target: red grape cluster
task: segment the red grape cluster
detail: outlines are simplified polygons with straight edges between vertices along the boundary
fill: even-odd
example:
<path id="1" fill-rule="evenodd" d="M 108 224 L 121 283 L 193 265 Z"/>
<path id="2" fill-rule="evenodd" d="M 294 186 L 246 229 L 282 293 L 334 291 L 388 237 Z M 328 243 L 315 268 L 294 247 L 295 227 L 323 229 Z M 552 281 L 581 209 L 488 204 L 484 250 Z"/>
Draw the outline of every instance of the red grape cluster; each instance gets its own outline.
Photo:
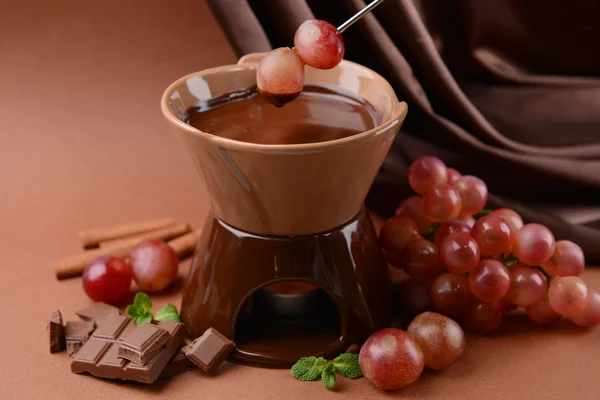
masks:
<path id="1" fill-rule="evenodd" d="M 588 327 L 600 324 L 600 292 L 589 289 L 579 277 L 585 266 L 584 253 L 578 245 L 566 240 L 556 241 L 551 231 L 543 225 L 532 223 L 524 225 L 519 214 L 510 209 L 484 210 L 488 195 L 486 184 L 480 179 L 473 176 L 463 176 L 456 170 L 449 168 L 438 158 L 426 156 L 415 160 L 409 169 L 408 177 L 411 188 L 420 195 L 407 198 L 398 206 L 395 216 L 385 222 L 381 230 L 381 244 L 391 265 L 404 270 L 411 278 L 402 284 L 401 301 L 408 311 L 417 314 L 432 308 L 445 315 L 455 317 L 462 315 L 467 326 L 479 332 L 492 332 L 500 326 L 507 311 L 521 306 L 525 309 L 529 318 L 538 323 L 549 323 L 566 316 L 578 326 Z"/>
<path id="2" fill-rule="evenodd" d="M 300 94 L 304 85 L 304 64 L 319 69 L 330 69 L 338 65 L 344 56 L 345 48 L 343 39 L 336 27 L 326 21 L 318 20 L 306 20 L 296 31 L 294 39 L 294 48 L 283 47 L 274 50 L 265 55 L 257 67 L 257 86 L 260 94 L 268 101 L 276 105 L 280 106 L 292 100 Z"/>

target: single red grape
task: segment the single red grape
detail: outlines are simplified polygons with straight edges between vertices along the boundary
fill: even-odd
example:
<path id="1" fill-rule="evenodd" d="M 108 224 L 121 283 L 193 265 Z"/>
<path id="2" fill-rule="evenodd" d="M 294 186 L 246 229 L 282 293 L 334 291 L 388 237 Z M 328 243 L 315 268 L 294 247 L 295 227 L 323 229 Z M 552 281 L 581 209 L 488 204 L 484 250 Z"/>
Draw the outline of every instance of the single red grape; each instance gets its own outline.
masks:
<path id="1" fill-rule="evenodd" d="M 434 237 L 434 243 L 439 247 L 441 246 L 445 238 L 449 235 L 455 233 L 463 232 L 470 233 L 471 229 L 468 224 L 460 220 L 452 220 L 443 223 L 439 226 L 435 232 Z"/>
<path id="2" fill-rule="evenodd" d="M 555 246 L 555 240 L 553 234 L 546 226 L 534 223 L 523 225 L 521 229 L 513 234 L 513 253 L 522 263 L 530 265 L 539 265 L 549 260 L 553 254 Z"/>
<path id="3" fill-rule="evenodd" d="M 296 52 L 289 48 L 283 47 L 274 50 L 266 54 L 258 64 L 256 79 L 259 92 L 265 100 L 277 106 L 281 106 L 287 102 L 291 101 L 299 95 L 303 89 L 305 77 L 304 64 Z"/>
<path id="4" fill-rule="evenodd" d="M 476 222 L 471 231 L 471 234 L 479 246 L 482 256 L 488 256 L 497 257 L 503 254 L 509 254 L 512 248 L 511 231 L 509 225 L 501 218 L 496 216 L 488 215 L 482 217 Z"/>
<path id="5" fill-rule="evenodd" d="M 426 239 L 420 238 L 410 242 L 404 249 L 400 257 L 400 261 L 399 266 L 410 276 L 419 280 L 430 280 L 443 273 L 445 270 L 440 258 L 437 246 Z"/>
<path id="6" fill-rule="evenodd" d="M 546 282 L 544 276 L 538 271 L 532 268 L 526 266 L 518 265 L 519 266 L 514 266 L 510 269 L 511 285 L 510 289 L 505 298 L 513 304 L 517 306 L 528 307 L 540 301 L 543 297 L 546 291 Z"/>
<path id="7" fill-rule="evenodd" d="M 447 169 L 444 163 L 438 158 L 431 156 L 423 156 L 414 161 L 409 168 L 408 175 L 409 183 L 412 189 L 417 193 L 422 195 L 429 189 L 439 184 L 446 184 L 448 179 Z"/>
<path id="8" fill-rule="evenodd" d="M 588 300 L 588 290 L 586 285 L 580 278 L 571 276 L 561 277 L 552 279 L 548 292 L 549 303 L 554 311 L 561 315 L 569 317 L 576 316 L 585 310 Z"/>
<path id="9" fill-rule="evenodd" d="M 409 325 L 407 331 L 417 343 L 423 352 L 425 364 L 428 368 L 435 370 L 443 370 L 450 366 L 463 354 L 465 346 L 465 336 L 463 330 L 456 322 L 449 318 L 440 314 L 432 312 L 424 312 L 416 317 Z"/>
<path id="10" fill-rule="evenodd" d="M 161 291 L 171 284 L 177 276 L 179 261 L 178 257 L 174 250 L 164 242 L 160 240 L 145 240 L 136 246 L 130 253 L 129 257 L 133 273 L 134 279 L 141 290 L 149 292 Z"/>
<path id="11" fill-rule="evenodd" d="M 460 274 L 464 274 L 473 270 L 480 260 L 480 250 L 475 240 L 467 232 L 459 232 L 447 236 L 439 249 L 441 260 L 449 272 Z"/>
<path id="12" fill-rule="evenodd" d="M 382 246 L 387 252 L 391 254 L 394 260 L 399 257 L 407 244 L 421 237 L 413 220 L 409 218 L 400 216 L 396 216 L 387 220 L 382 226 L 380 233 L 380 239 Z"/>
<path id="13" fill-rule="evenodd" d="M 583 312 L 572 317 L 571 316 L 571 321 L 577 325 L 583 327 L 590 327 L 595 326 L 600 324 L 600 293 L 594 290 L 590 290 L 588 295 L 589 299 L 587 303 L 586 307 Z"/>
<path id="14" fill-rule="evenodd" d="M 585 267 L 585 259 L 584 254 L 580 246 L 570 241 L 564 240 L 556 241 L 554 252 L 550 259 L 541 265 L 548 274 L 554 276 L 579 276 Z"/>
<path id="15" fill-rule="evenodd" d="M 462 174 L 458 171 L 455 169 L 451 168 L 447 168 L 447 175 L 448 177 L 447 182 L 448 184 L 452 184 L 458 180 L 462 177 Z"/>
<path id="16" fill-rule="evenodd" d="M 493 211 L 489 214 L 495 216 L 502 218 L 509 226 L 512 232 L 515 232 L 522 228 L 524 224 L 522 219 L 518 213 L 511 209 L 506 208 L 502 208 Z"/>
<path id="17" fill-rule="evenodd" d="M 467 326 L 476 331 L 482 333 L 488 333 L 497 329 L 501 324 L 504 318 L 505 310 L 500 302 L 487 303 L 479 300 L 474 300 L 469 306 L 464 316 Z"/>
<path id="18" fill-rule="evenodd" d="M 343 38 L 337 28 L 328 22 L 321 20 L 307 20 L 300 25 L 295 34 L 294 39 L 295 50 L 304 63 L 314 68 L 321 69 L 330 69 L 338 65 L 344 57 L 345 47 Z"/>
<path id="19" fill-rule="evenodd" d="M 400 301 L 404 308 L 410 313 L 415 315 L 432 309 L 432 303 L 430 297 L 430 289 L 431 283 L 427 282 L 419 281 L 413 278 L 411 278 L 400 285 Z"/>
<path id="20" fill-rule="evenodd" d="M 379 388 L 385 390 L 395 390 L 407 386 L 418 379 L 424 368 L 424 359 L 423 352 L 410 335 L 401 330 L 393 328 L 385 328 L 374 333 L 365 341 L 361 348 L 359 356 L 359 364 L 363 375 Z"/>
<path id="21" fill-rule="evenodd" d="M 395 214 L 398 216 L 402 216 L 410 218 L 416 223 L 419 233 L 423 234 L 427 234 L 433 223 L 423 212 L 422 198 L 419 196 L 411 196 L 402 201 L 396 210 Z"/>
<path id="22" fill-rule="evenodd" d="M 547 324 L 559 320 L 561 317 L 561 315 L 554 311 L 549 303 L 548 299 L 543 299 L 538 302 L 526 308 L 527 316 L 533 321 L 542 324 Z"/>
<path id="23" fill-rule="evenodd" d="M 132 270 L 129 264 L 121 258 L 109 255 L 101 257 L 95 260 L 84 269 L 82 280 L 83 287 L 85 292 L 93 301 L 111 304 L 117 303 L 125 297 L 129 291 L 132 277 Z"/>
<path id="24" fill-rule="evenodd" d="M 467 281 L 463 276 L 451 273 L 446 273 L 441 275 L 433 281 L 431 288 L 430 297 L 435 308 L 441 313 L 448 316 L 453 316 L 458 315 L 464 312 L 468 306 L 472 298 Z"/>
<path id="25" fill-rule="evenodd" d="M 474 214 L 479 212 L 484 208 L 488 198 L 488 192 L 487 187 L 483 180 L 473 176 L 464 176 L 451 185 L 459 194 L 461 198 L 461 214 Z"/>
<path id="26" fill-rule="evenodd" d="M 469 287 L 473 295 L 482 301 L 490 303 L 501 300 L 508 292 L 510 288 L 510 272 L 501 262 L 492 259 L 488 259 L 480 262 L 469 275 L 468 279 Z"/>
<path id="27" fill-rule="evenodd" d="M 426 216 L 431 220 L 435 222 L 443 222 L 458 218 L 461 208 L 461 199 L 457 191 L 451 186 L 447 184 L 439 184 L 428 189 L 423 196 L 423 210 Z"/>

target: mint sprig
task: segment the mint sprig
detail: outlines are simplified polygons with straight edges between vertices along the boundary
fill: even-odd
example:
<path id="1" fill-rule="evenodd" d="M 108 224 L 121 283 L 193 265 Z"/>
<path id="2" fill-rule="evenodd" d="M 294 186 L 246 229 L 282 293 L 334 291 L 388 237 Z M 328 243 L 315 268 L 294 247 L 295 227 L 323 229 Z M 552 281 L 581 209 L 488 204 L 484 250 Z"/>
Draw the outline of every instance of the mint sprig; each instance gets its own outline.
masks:
<path id="1" fill-rule="evenodd" d="M 172 304 L 167 304 L 157 312 L 154 318 L 152 314 L 152 301 L 148 295 L 140 292 L 136 294 L 133 304 L 128 306 L 126 309 L 126 313 L 131 319 L 135 321 L 138 326 L 146 323 L 150 323 L 154 320 L 160 321 L 181 322 L 176 307 Z"/>
<path id="2" fill-rule="evenodd" d="M 336 383 L 336 380 L 335 369 L 332 363 L 329 363 L 323 368 L 321 378 L 322 376 L 322 382 L 325 387 L 330 390 L 334 388 Z"/>
<path id="3" fill-rule="evenodd" d="M 169 303 L 159 310 L 155 315 L 155 319 L 159 321 L 180 322 L 180 317 L 179 317 L 177 309 L 174 305 Z"/>
<path id="4" fill-rule="evenodd" d="M 324 386 L 329 389 L 334 389 L 336 382 L 336 376 L 335 372 L 339 371 L 342 376 L 352 379 L 358 378 L 363 376 L 360 368 L 357 354 L 345 353 L 337 357 L 332 361 L 328 361 L 321 357 L 304 357 L 298 360 L 291 368 L 291 374 L 296 378 L 303 381 L 310 381 L 318 379 L 320 377 Z"/>
<path id="5" fill-rule="evenodd" d="M 310 381 L 318 379 L 321 376 L 323 368 L 328 364 L 327 360 L 321 357 L 304 357 L 299 360 L 292 366 L 291 370 L 291 374 L 296 378 L 303 381 Z"/>
<path id="6" fill-rule="evenodd" d="M 336 357 L 333 361 L 333 365 L 336 371 L 339 371 L 341 375 L 347 378 L 354 379 L 358 378 L 363 377 L 363 375 L 359 365 L 359 355 L 351 353 L 346 353 Z"/>

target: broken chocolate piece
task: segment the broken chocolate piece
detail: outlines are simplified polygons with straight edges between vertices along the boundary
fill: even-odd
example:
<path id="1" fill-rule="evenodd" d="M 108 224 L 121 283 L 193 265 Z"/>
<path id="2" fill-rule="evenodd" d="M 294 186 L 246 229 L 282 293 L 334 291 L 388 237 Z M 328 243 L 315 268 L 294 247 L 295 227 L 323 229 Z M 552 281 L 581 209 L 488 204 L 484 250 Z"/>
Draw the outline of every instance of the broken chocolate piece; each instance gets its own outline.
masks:
<path id="1" fill-rule="evenodd" d="M 73 356 L 81 347 L 88 339 L 90 335 L 94 330 L 94 326 L 93 322 L 89 321 L 68 321 L 65 326 L 65 336 L 67 352 L 69 356 Z"/>
<path id="2" fill-rule="evenodd" d="M 111 316 L 118 315 L 122 315 L 120 310 L 116 307 L 103 303 L 97 303 L 90 307 L 77 311 L 76 314 L 78 317 L 85 321 L 92 321 L 96 326 L 102 321 Z"/>
<path id="3" fill-rule="evenodd" d="M 159 378 L 167 378 L 172 377 L 191 370 L 197 367 L 186 357 L 185 353 L 191 345 L 191 341 L 186 339 L 183 346 L 176 353 L 171 359 L 165 368 L 160 374 Z"/>
<path id="4" fill-rule="evenodd" d="M 53 312 L 48 321 L 47 325 L 47 329 L 49 336 L 49 343 L 50 353 L 55 353 L 64 350 L 65 346 L 65 334 L 63 322 L 62 315 L 58 309 L 57 311 Z"/>
<path id="5" fill-rule="evenodd" d="M 130 334 L 119 340 L 118 356 L 137 364 L 144 365 L 157 354 L 168 340 L 170 335 L 167 331 L 149 323 L 146 323 L 139 326 Z"/>
<path id="6" fill-rule="evenodd" d="M 195 364 L 206 372 L 212 374 L 217 368 L 230 354 L 234 347 L 234 343 L 212 327 L 203 332 L 205 333 L 193 341 L 191 346 L 185 353 L 188 358 Z"/>
<path id="7" fill-rule="evenodd" d="M 75 373 L 88 373 L 98 377 L 116 379 L 130 380 L 149 384 L 155 381 L 176 352 L 187 335 L 187 330 L 181 323 L 167 322 L 158 322 L 157 326 L 169 333 L 169 339 L 157 354 L 144 365 L 134 363 L 119 357 L 118 351 L 120 344 L 120 339 L 126 337 L 136 331 L 135 323 L 127 317 L 113 315 L 101 322 L 91 337 L 76 354 L 71 363 L 71 370 Z"/>

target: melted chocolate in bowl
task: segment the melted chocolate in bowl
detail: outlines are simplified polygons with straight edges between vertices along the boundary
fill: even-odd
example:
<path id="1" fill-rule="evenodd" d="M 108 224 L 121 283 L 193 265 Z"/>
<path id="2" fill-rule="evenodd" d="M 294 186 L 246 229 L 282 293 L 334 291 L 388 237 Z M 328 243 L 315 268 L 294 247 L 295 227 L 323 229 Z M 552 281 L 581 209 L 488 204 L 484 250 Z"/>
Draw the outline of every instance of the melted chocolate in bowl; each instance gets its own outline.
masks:
<path id="1" fill-rule="evenodd" d="M 380 123 L 378 114 L 370 104 L 355 94 L 338 88 L 312 85 L 307 85 L 302 93 L 294 100 L 282 107 L 273 106 L 260 97 L 256 88 L 229 94 L 210 100 L 188 109 L 182 120 L 203 132 L 244 142 L 264 144 L 295 144 L 321 142 L 339 139 L 370 130 Z"/>

